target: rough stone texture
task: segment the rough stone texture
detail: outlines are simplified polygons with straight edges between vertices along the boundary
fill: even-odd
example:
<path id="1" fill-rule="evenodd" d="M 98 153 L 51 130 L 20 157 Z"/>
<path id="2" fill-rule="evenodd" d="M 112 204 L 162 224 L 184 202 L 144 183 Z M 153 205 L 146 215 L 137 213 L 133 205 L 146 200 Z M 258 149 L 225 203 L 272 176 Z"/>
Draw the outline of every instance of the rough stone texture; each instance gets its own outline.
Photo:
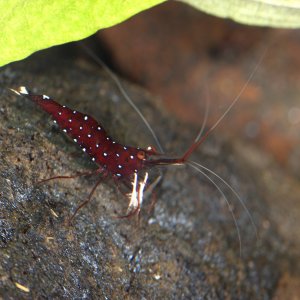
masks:
<path id="1" fill-rule="evenodd" d="M 109 77 L 97 69 L 72 59 L 67 60 L 55 51 L 49 51 L 3 68 L 0 73 L 0 171 L 1 175 L 0 206 L 0 294 L 3 299 L 61 298 L 143 299 L 271 299 L 280 276 L 295 255 L 278 229 L 267 200 L 275 196 L 275 191 L 269 191 L 261 180 L 264 173 L 258 162 L 253 168 L 231 140 L 225 140 L 215 132 L 195 154 L 194 158 L 223 176 L 238 192 L 250 211 L 259 233 L 257 237 L 245 210 L 230 191 L 221 185 L 231 204 L 237 219 L 242 241 L 242 258 L 239 252 L 239 243 L 232 216 L 217 189 L 198 174 L 185 167 L 169 167 L 163 169 L 163 179 L 155 191 L 157 202 L 153 213 L 147 213 L 145 205 L 140 223 L 136 219 L 120 220 L 113 217 L 125 211 L 127 200 L 116 188 L 114 183 L 106 180 L 97 190 L 92 202 L 78 214 L 72 227 L 66 226 L 65 222 L 70 214 L 91 189 L 96 179 L 90 178 L 79 178 L 72 180 L 60 180 L 42 185 L 35 184 L 41 179 L 57 175 L 70 174 L 94 167 L 87 157 L 51 123 L 50 118 L 28 100 L 15 96 L 6 88 L 26 85 L 78 110 L 89 113 L 102 122 L 109 132 L 125 143 L 142 146 L 152 143 L 152 139 L 137 116 L 120 95 Z M 126 84 L 132 97 L 154 127 L 168 152 L 181 153 L 192 140 L 197 129 L 176 123 L 173 116 L 165 114 L 154 99 L 144 91 Z M 20 284 L 28 288 L 29 292 L 21 290 L 16 284 Z M 259 154 L 252 159 L 259 162 Z"/>

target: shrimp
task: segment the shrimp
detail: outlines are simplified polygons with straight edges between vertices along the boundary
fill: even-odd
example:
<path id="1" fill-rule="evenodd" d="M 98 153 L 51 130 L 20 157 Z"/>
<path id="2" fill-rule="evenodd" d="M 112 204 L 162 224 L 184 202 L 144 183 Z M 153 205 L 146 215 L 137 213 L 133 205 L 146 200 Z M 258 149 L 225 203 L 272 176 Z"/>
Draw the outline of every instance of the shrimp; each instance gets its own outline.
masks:
<path id="1" fill-rule="evenodd" d="M 83 150 L 98 167 L 95 171 L 82 173 L 76 176 L 58 176 L 43 180 L 42 182 L 54 179 L 63 178 L 72 178 L 83 175 L 99 174 L 113 178 L 116 182 L 120 182 L 131 189 L 129 196 L 128 214 L 122 217 L 128 217 L 140 212 L 145 188 L 148 183 L 148 170 L 156 166 L 177 165 L 187 165 L 203 175 L 213 184 L 224 198 L 232 215 L 236 227 L 241 249 L 241 239 L 236 219 L 226 197 L 223 192 L 211 176 L 220 181 L 227 186 L 238 199 L 246 211 L 256 232 L 256 227 L 246 206 L 235 190 L 222 178 L 213 171 L 198 163 L 190 160 L 190 157 L 195 151 L 221 122 L 237 102 L 249 83 L 252 79 L 265 54 L 264 53 L 239 93 L 212 127 L 211 127 L 202 135 L 204 125 L 201 129 L 194 141 L 182 155 L 178 157 L 172 157 L 162 153 L 162 148 L 153 132 L 153 135 L 158 145 L 160 152 L 151 146 L 144 148 L 135 147 L 121 144 L 109 135 L 101 123 L 97 122 L 93 117 L 62 105 L 57 102 L 49 96 L 42 94 L 36 94 L 31 92 L 27 87 L 21 86 L 16 89 L 10 89 L 18 95 L 26 97 L 38 105 L 46 112 L 52 116 L 54 122 Z M 98 180 L 85 201 L 78 206 L 70 219 L 71 222 L 79 210 L 89 202 L 101 180 Z M 143 173 L 145 177 L 140 181 L 138 177 Z M 134 107 L 141 116 L 140 111 L 131 103 Z M 119 87 L 124 96 L 125 92 Z"/>

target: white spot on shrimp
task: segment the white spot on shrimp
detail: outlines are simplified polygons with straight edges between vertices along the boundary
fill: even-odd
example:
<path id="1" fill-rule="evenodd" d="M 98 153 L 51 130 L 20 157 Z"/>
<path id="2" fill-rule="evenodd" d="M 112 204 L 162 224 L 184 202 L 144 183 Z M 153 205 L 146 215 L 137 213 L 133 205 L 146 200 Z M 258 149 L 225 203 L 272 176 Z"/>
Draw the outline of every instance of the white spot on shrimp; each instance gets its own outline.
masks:
<path id="1" fill-rule="evenodd" d="M 81 149 L 84 151 L 82 152 L 86 152 L 86 148 Z"/>
<path id="2" fill-rule="evenodd" d="M 117 152 L 116 155 L 117 157 L 121 157 L 120 156 Z"/>
<path id="3" fill-rule="evenodd" d="M 63 104 L 63 108 L 66 108 L 65 104 L 64 106 Z"/>
<path id="4" fill-rule="evenodd" d="M 62 112 L 58 112 L 58 115 L 62 115 Z"/>
<path id="5" fill-rule="evenodd" d="M 28 95 L 29 93 L 26 87 L 22 86 L 18 89 L 18 91 L 20 94 L 24 94 Z"/>
<path id="6" fill-rule="evenodd" d="M 121 177 L 122 175 L 120 173 L 116 173 L 116 176 Z"/>
<path id="7" fill-rule="evenodd" d="M 117 142 L 113 141 L 111 142 L 114 144 Z"/>
<path id="8" fill-rule="evenodd" d="M 91 134 L 86 135 L 90 138 L 91 138 Z"/>
<path id="9" fill-rule="evenodd" d="M 118 168 L 121 169 L 122 169 L 122 165 L 118 165 Z"/>
<path id="10" fill-rule="evenodd" d="M 50 99 L 50 97 L 46 95 L 42 95 L 43 99 L 46 100 Z"/>
<path id="11" fill-rule="evenodd" d="M 92 161 L 95 161 L 95 158 L 93 156 Z"/>
<path id="12" fill-rule="evenodd" d="M 81 126 L 78 128 L 81 130 L 83 130 L 83 127 Z"/>
<path id="13" fill-rule="evenodd" d="M 63 132 L 67 133 L 67 129 L 63 129 Z"/>
<path id="14" fill-rule="evenodd" d="M 106 158 L 108 155 L 105 151 L 103 154 Z"/>
<path id="15" fill-rule="evenodd" d="M 73 142 L 77 142 L 77 139 L 76 138 L 72 139 L 75 141 Z"/>
<path id="16" fill-rule="evenodd" d="M 97 130 L 99 130 L 100 132 L 101 128 L 100 125 L 99 127 L 98 125 Z"/>
<path id="17" fill-rule="evenodd" d="M 110 140 L 109 136 L 108 138 L 107 136 L 106 140 Z"/>
<path id="18" fill-rule="evenodd" d="M 138 172 L 136 168 L 134 171 L 136 174 Z"/>
<path id="19" fill-rule="evenodd" d="M 99 148 L 99 144 L 96 144 L 96 148 Z"/>
<path id="20" fill-rule="evenodd" d="M 72 121 L 72 119 L 69 119 L 70 124 Z"/>
<path id="21" fill-rule="evenodd" d="M 56 124 L 58 122 L 55 120 L 52 121 Z"/>
<path id="22" fill-rule="evenodd" d="M 75 110 L 74 109 L 73 114 L 76 114 L 78 112 Z"/>
<path id="23" fill-rule="evenodd" d="M 84 119 L 86 122 L 88 120 L 88 116 L 85 116 Z"/>
<path id="24" fill-rule="evenodd" d="M 127 150 L 127 147 L 125 146 L 122 148 L 125 150 Z"/>
<path id="25" fill-rule="evenodd" d="M 129 157 L 132 159 L 134 159 L 134 156 L 132 155 Z"/>

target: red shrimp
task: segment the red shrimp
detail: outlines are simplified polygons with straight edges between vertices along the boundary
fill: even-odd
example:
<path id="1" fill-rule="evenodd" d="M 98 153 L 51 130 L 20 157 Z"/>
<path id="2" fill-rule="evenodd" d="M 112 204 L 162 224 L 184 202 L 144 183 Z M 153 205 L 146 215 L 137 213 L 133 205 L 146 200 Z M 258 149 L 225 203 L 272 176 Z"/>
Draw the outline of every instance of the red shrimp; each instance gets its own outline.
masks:
<path id="1" fill-rule="evenodd" d="M 222 178 L 211 170 L 196 162 L 189 160 L 191 155 L 220 123 L 240 98 L 242 94 L 251 80 L 267 51 L 265 51 L 246 82 L 240 92 L 213 126 L 209 128 L 202 137 L 203 125 L 195 140 L 182 156 L 173 158 L 159 152 L 150 146 L 146 149 L 124 145 L 117 142 L 111 137 L 107 133 L 103 126 L 90 116 L 61 105 L 48 96 L 44 95 L 33 94 L 30 90 L 23 86 L 16 89 L 11 89 L 14 93 L 28 98 L 39 105 L 43 110 L 50 114 L 59 127 L 83 149 L 99 167 L 96 171 L 82 173 L 76 176 L 58 176 L 44 180 L 46 181 L 58 178 L 72 178 L 83 175 L 87 175 L 97 173 L 112 177 L 115 181 L 124 183 L 126 185 L 132 185 L 132 191 L 130 195 L 129 212 L 124 218 L 140 212 L 140 208 L 143 200 L 143 195 L 144 189 L 147 183 L 148 175 L 147 170 L 155 166 L 162 165 L 180 165 L 185 164 L 193 168 L 206 177 L 217 189 L 224 198 L 227 204 L 235 224 L 240 244 L 240 252 L 241 250 L 241 239 L 235 216 L 229 202 L 223 192 L 213 178 L 217 179 L 227 186 L 237 198 L 247 213 L 256 232 L 256 227 L 248 210 L 244 203 L 235 190 Z M 143 119 L 148 127 L 149 125 L 139 111 L 134 105 L 114 75 L 104 66 L 118 85 L 122 93 L 128 101 Z M 99 180 L 93 188 L 87 199 L 78 206 L 69 221 L 71 221 L 79 210 L 89 202 L 94 192 L 101 181 Z M 138 180 L 138 176 L 142 170 L 145 175 L 143 180 Z M 151 128 L 150 129 L 162 153 L 160 145 L 156 137 Z"/>
<path id="2" fill-rule="evenodd" d="M 143 191 L 149 174 L 145 174 L 144 185 L 140 181 L 140 187 L 137 187 L 137 174 L 142 170 L 156 164 L 163 164 L 158 160 L 153 160 L 150 158 L 160 154 L 155 149 L 149 146 L 147 149 L 143 149 L 120 144 L 107 134 L 103 126 L 90 116 L 61 105 L 48 96 L 44 95 L 33 94 L 30 90 L 23 86 L 15 89 L 10 89 L 17 94 L 28 98 L 37 104 L 53 118 L 55 123 L 76 143 L 90 156 L 92 161 L 98 165 L 98 170 L 79 174 L 79 175 L 87 175 L 95 173 L 101 173 L 105 176 L 111 176 L 115 181 L 120 181 L 127 185 L 132 184 L 131 202 L 130 206 L 136 208 L 129 215 L 133 214 L 139 210 L 143 195 Z M 93 193 L 100 182 L 100 180 L 92 190 L 87 200 L 80 205 L 76 210 L 71 219 L 73 219 L 78 210 L 86 204 L 90 200 Z M 57 176 L 41 181 L 43 182 L 60 178 L 73 178 L 77 176 Z"/>
<path id="3" fill-rule="evenodd" d="M 115 179 L 127 178 L 131 178 L 133 174 L 138 172 L 145 167 L 149 156 L 157 154 L 155 150 L 151 148 L 145 149 L 136 148 L 120 144 L 115 141 L 109 136 L 103 126 L 90 116 L 61 105 L 46 95 L 38 95 L 34 94 L 25 87 L 19 87 L 15 92 L 28 98 L 39 105 L 42 109 L 51 115 L 55 123 L 82 148 L 100 168 L 104 172 L 106 172 Z"/>

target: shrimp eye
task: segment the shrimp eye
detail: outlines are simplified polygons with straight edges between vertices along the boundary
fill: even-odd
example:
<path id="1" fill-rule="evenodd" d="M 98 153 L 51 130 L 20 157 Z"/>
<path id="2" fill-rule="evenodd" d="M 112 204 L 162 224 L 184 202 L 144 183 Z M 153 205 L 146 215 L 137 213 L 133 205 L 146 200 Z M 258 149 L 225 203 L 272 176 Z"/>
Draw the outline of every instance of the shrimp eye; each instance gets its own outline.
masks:
<path id="1" fill-rule="evenodd" d="M 145 155 L 146 156 L 144 151 L 138 151 L 137 155 L 138 159 L 143 160 L 145 159 Z"/>

